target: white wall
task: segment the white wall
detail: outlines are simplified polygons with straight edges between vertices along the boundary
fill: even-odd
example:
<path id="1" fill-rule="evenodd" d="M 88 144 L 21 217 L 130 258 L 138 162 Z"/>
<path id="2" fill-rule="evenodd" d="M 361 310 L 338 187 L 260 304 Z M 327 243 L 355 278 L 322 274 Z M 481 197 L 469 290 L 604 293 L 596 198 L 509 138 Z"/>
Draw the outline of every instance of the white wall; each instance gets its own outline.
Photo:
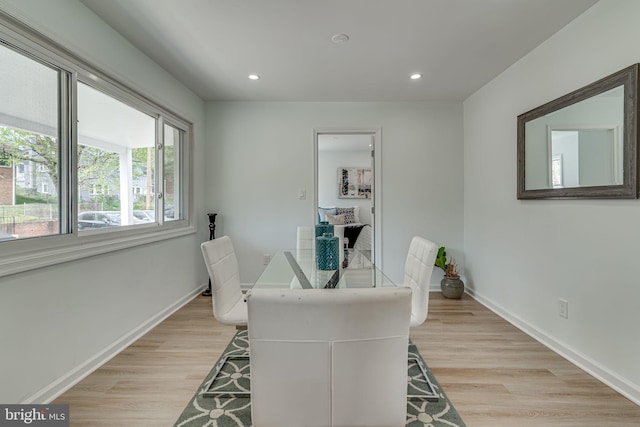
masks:
<path id="1" fill-rule="evenodd" d="M 199 243 L 206 238 L 206 227 L 201 226 L 201 233 L 22 273 L 0 279 L 0 403 L 41 402 L 48 400 L 128 340 L 161 319 L 197 292 L 199 287 L 206 283 L 206 273 L 199 249 Z M 77 0 L 1 0 L 0 8 L 19 18 L 149 97 L 195 123 L 194 205 L 196 213 L 204 212 L 201 194 L 203 190 L 203 102 L 107 26 Z"/>
<path id="2" fill-rule="evenodd" d="M 640 403 L 640 342 L 638 328 L 640 321 L 640 285 L 638 281 L 637 258 L 640 251 L 640 200 L 556 200 L 516 201 L 516 117 L 520 114 L 634 63 L 640 62 L 640 2 L 633 0 L 602 0 L 588 11 L 511 67 L 464 102 L 465 211 L 464 216 L 467 285 L 477 297 L 521 327 L 567 356 L 636 401 Z M 569 300 L 569 320 L 558 316 L 558 298 Z"/>
<path id="3" fill-rule="evenodd" d="M 392 280 L 400 283 L 410 239 L 414 235 L 421 235 L 447 246 L 462 266 L 463 229 L 462 224 L 463 195 L 462 140 L 462 103 L 430 102 L 414 103 L 305 103 L 220 102 L 207 104 L 207 171 L 206 180 L 209 184 L 206 203 L 219 213 L 219 234 L 232 236 L 239 257 L 241 281 L 247 283 L 255 281 L 263 270 L 262 255 L 283 248 L 295 248 L 296 226 L 314 223 L 313 190 L 313 128 L 382 128 L 382 154 L 382 197 L 376 201 L 382 220 L 382 268 Z M 298 200 L 298 191 L 301 187 L 307 190 L 307 200 Z M 432 282 L 439 283 L 440 273 L 435 273 Z"/>
<path id="4" fill-rule="evenodd" d="M 358 167 L 371 168 L 371 163 L 372 159 L 370 150 L 352 151 L 340 151 L 320 150 L 318 154 L 318 205 L 322 207 L 351 207 L 360 206 L 359 213 L 360 222 L 372 225 L 371 211 L 372 203 L 372 199 L 350 199 L 338 198 L 338 168 L 343 167 Z"/>

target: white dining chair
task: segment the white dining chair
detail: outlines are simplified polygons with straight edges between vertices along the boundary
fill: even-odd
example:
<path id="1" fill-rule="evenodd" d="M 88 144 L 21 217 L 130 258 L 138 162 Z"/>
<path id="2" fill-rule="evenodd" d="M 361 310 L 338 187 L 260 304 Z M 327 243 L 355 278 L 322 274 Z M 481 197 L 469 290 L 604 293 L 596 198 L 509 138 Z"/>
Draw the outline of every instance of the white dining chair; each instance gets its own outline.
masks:
<path id="1" fill-rule="evenodd" d="M 297 226 L 297 244 L 296 248 L 300 250 L 301 249 L 313 249 L 315 235 L 315 231 L 314 227 L 308 226 Z"/>
<path id="2" fill-rule="evenodd" d="M 251 381 L 251 402 L 252 422 L 255 427 L 295 426 L 324 427 L 337 426 L 400 427 L 406 424 L 408 343 L 411 308 L 411 290 L 405 287 L 389 288 L 329 289 L 252 289 L 247 296 L 249 320 L 249 342 Z"/>
<path id="3" fill-rule="evenodd" d="M 211 281 L 213 313 L 216 319 L 225 325 L 247 326 L 247 308 L 244 296 L 241 290 L 238 264 L 232 241 L 227 235 L 201 243 L 201 249 Z"/>
<path id="4" fill-rule="evenodd" d="M 415 327 L 419 326 L 426 320 L 428 312 L 430 279 L 432 274 L 439 245 L 431 241 L 416 235 L 411 241 L 406 260 L 404 275 L 404 286 L 408 287 L 412 289 L 412 302 L 411 327 Z"/>

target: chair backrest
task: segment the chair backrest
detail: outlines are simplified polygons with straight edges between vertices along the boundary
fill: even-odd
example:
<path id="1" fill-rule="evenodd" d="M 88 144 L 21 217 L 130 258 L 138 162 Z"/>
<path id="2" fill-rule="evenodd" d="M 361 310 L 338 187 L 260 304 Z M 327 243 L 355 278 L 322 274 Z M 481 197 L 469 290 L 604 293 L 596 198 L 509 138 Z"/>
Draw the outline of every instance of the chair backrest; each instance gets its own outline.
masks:
<path id="1" fill-rule="evenodd" d="M 364 250 L 369 251 L 373 250 L 372 243 L 373 243 L 371 233 L 372 233 L 372 229 L 370 225 L 365 225 L 362 229 L 356 240 L 353 245 L 354 248 L 358 250 Z"/>
<path id="2" fill-rule="evenodd" d="M 223 323 L 229 323 L 225 321 L 225 315 L 244 297 L 241 290 L 238 264 L 233 245 L 231 239 L 227 236 L 224 236 L 202 243 L 201 248 L 211 282 L 213 308 L 214 316 Z"/>
<path id="3" fill-rule="evenodd" d="M 406 422 L 407 367 L 411 290 L 405 287 L 390 288 L 328 289 L 255 289 L 250 291 L 247 298 L 249 321 L 249 343 L 251 366 L 251 401 L 253 425 L 257 427 L 280 426 L 315 426 L 319 427 L 342 426 L 404 426 Z"/>
<path id="4" fill-rule="evenodd" d="M 428 311 L 429 293 L 430 280 L 433 270 L 435 261 L 439 247 L 439 245 L 422 237 L 416 236 L 411 241 L 405 265 L 404 280 L 404 285 L 413 289 L 412 300 L 412 308 L 411 327 L 415 327 L 421 325 L 426 319 Z"/>
<path id="5" fill-rule="evenodd" d="M 315 231 L 314 227 L 308 226 L 297 226 L 297 249 L 313 249 L 315 235 Z"/>

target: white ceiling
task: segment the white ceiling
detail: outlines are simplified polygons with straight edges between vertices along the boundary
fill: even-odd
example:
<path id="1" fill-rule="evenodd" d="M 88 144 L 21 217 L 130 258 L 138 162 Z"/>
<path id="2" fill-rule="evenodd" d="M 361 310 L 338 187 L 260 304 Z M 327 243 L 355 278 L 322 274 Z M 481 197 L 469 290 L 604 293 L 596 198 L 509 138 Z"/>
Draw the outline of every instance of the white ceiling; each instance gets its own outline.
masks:
<path id="1" fill-rule="evenodd" d="M 594 4 L 598 0 L 108 0 L 80 0 L 131 42 L 205 100 L 298 101 L 388 101 L 463 100 Z M 338 33 L 350 35 L 349 43 L 332 44 L 331 36 Z M 409 74 L 421 72 L 425 77 L 418 81 L 409 81 Z M 250 72 L 260 74 L 261 80 L 251 82 L 247 77 Z"/>

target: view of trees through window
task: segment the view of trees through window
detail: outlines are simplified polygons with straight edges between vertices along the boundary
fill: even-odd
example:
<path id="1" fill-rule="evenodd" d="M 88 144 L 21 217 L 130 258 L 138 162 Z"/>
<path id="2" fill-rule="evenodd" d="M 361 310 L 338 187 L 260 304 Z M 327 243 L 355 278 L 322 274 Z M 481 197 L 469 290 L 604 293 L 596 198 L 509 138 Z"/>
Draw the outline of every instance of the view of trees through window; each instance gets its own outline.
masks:
<path id="1" fill-rule="evenodd" d="M 102 228 L 143 224 L 155 224 L 184 219 L 183 158 L 185 135 L 184 124 L 180 127 L 168 123 L 157 108 L 126 91 L 107 82 L 79 76 L 75 85 L 70 72 L 38 59 L 29 53 L 0 44 L 0 129 L 0 241 L 73 233 L 75 226 L 79 232 Z M 77 112 L 76 126 L 59 125 L 68 122 L 72 104 Z"/>
<path id="2" fill-rule="evenodd" d="M 0 91 L 2 102 L 0 110 L 0 240 L 10 240 L 18 237 L 32 237 L 59 234 L 61 230 L 59 220 L 60 200 L 60 149 L 58 140 L 60 116 L 59 93 L 61 75 L 60 71 L 4 46 L 0 50 Z"/>
<path id="3" fill-rule="evenodd" d="M 78 177 L 78 230 L 155 222 L 155 209 L 156 119 L 84 83 L 78 83 Z"/>
<path id="4" fill-rule="evenodd" d="M 121 203 L 120 190 L 120 155 L 116 152 L 112 152 L 89 146 L 78 145 L 79 229 L 94 228 L 101 228 L 110 226 L 123 225 L 122 216 L 122 210 L 128 211 Z M 155 174 L 155 152 L 154 147 L 131 149 L 132 166 L 131 171 L 132 184 L 131 189 L 133 215 L 129 224 L 151 222 L 155 220 L 155 190 L 154 186 Z M 86 219 L 88 211 L 93 212 L 97 211 L 106 213 L 104 224 L 97 222 L 88 223 Z"/>
<path id="5" fill-rule="evenodd" d="M 32 237 L 59 233 L 59 202 L 59 148 L 56 138 L 0 125 L 0 240 L 22 235 L 26 237 Z"/>
<path id="6" fill-rule="evenodd" d="M 0 215 L 2 222 L 0 239 L 18 236 L 24 238 L 59 233 L 59 151 L 58 141 L 54 138 L 0 125 Z M 79 144 L 77 171 L 79 202 L 79 228 L 83 229 L 88 223 L 82 220 L 86 211 L 112 212 L 110 221 L 105 221 L 104 226 L 121 225 L 120 170 L 120 157 L 119 153 Z M 131 149 L 132 205 L 134 213 L 132 223 L 152 222 L 155 218 L 155 148 L 151 147 Z M 93 228 L 104 225 L 93 222 L 88 227 Z"/>

